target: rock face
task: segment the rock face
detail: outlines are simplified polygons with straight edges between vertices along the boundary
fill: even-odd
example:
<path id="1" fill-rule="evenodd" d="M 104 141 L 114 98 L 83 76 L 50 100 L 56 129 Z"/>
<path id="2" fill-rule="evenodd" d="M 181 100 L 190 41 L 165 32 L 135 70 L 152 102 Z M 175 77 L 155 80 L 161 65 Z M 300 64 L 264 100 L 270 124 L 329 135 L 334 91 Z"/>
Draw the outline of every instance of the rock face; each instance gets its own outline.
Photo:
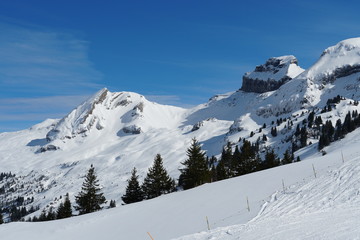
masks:
<path id="1" fill-rule="evenodd" d="M 277 89 L 286 82 L 297 76 L 304 71 L 303 69 L 298 66 L 298 61 L 295 57 L 290 55 L 290 56 L 275 57 L 267 60 L 265 64 L 257 66 L 253 72 L 246 73 L 243 77 L 243 81 L 242 86 L 240 90 L 247 92 L 263 93 L 265 92 L 272 91 Z"/>

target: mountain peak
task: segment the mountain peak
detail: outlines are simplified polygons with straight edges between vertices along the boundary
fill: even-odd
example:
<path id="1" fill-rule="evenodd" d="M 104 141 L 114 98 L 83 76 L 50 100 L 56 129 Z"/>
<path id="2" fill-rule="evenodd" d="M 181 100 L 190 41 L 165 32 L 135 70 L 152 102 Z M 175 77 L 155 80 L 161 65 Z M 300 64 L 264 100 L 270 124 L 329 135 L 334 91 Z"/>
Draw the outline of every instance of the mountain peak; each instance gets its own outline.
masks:
<path id="1" fill-rule="evenodd" d="M 350 38 L 352 39 L 347 39 L 340 42 L 335 45 L 328 48 L 323 52 L 320 58 L 311 68 L 306 71 L 305 77 L 312 80 L 316 80 L 322 82 L 333 82 L 337 79 L 343 77 L 348 76 L 355 73 L 360 72 L 360 38 Z"/>
<path id="2" fill-rule="evenodd" d="M 339 54 L 343 55 L 347 52 L 353 51 L 354 49 L 358 49 L 357 53 L 358 52 L 360 51 L 360 38 L 352 38 L 348 39 L 341 41 L 335 45 L 327 48 L 323 53 L 322 56 L 328 54 Z"/>

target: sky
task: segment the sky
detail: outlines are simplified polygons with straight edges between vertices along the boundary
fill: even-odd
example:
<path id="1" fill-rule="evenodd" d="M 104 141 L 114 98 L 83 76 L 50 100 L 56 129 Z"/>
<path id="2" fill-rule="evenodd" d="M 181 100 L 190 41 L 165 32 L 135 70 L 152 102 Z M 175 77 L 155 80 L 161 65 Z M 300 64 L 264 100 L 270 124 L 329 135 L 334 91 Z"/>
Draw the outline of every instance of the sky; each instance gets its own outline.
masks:
<path id="1" fill-rule="evenodd" d="M 25 129 L 48 118 L 61 118 L 87 98 L 106 86 L 111 92 L 128 91 L 140 93 L 150 100 L 165 104 L 188 107 L 206 102 L 213 95 L 238 90 L 241 86 L 243 73 L 254 70 L 256 65 L 264 63 L 268 58 L 285 55 L 293 55 L 297 57 L 301 67 L 308 68 L 317 60 L 324 49 L 348 38 L 359 37 L 360 29 L 359 3 L 355 1 L 276 1 L 186 0 L 176 1 L 108 0 L 104 1 L 56 0 L 14 0 L 0 2 L 0 132 Z"/>

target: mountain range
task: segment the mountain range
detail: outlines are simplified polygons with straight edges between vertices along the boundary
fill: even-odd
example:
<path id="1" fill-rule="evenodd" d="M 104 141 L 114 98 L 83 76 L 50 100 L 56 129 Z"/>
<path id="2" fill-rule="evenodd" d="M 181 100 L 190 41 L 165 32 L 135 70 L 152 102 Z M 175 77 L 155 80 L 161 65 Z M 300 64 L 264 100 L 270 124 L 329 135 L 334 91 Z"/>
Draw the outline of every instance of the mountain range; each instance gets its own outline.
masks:
<path id="1" fill-rule="evenodd" d="M 186 151 L 193 138 L 197 139 L 209 157 L 214 156 L 219 158 L 224 147 L 229 143 L 234 148 L 241 145 L 244 139 L 258 144 L 261 157 L 271 147 L 280 158 L 287 150 L 292 152 L 303 161 L 326 155 L 326 149 L 319 151 L 319 136 L 309 128 L 304 145 L 296 136 L 296 127 L 305 125 L 311 113 L 325 121 L 330 121 L 334 127 L 339 119 L 344 122 L 348 112 L 360 111 L 360 106 L 354 103 L 360 100 L 360 38 L 353 38 L 342 41 L 335 45 L 324 50 L 317 62 L 307 69 L 302 69 L 293 55 L 269 58 L 264 64 L 256 66 L 254 71 L 243 74 L 242 86 L 232 92 L 213 96 L 205 103 L 189 109 L 159 104 L 148 100 L 142 95 L 131 92 L 111 92 L 107 89 L 100 90 L 61 119 L 48 119 L 24 131 L 0 133 L 0 160 L 1 172 L 11 172 L 15 174 L 12 184 L 14 191 L 6 195 L 0 194 L 3 203 L 19 196 L 32 200 L 30 205 L 38 205 L 41 209 L 59 205 L 60 196 L 69 193 L 71 200 L 79 191 L 87 169 L 93 164 L 95 168 L 107 199 L 115 199 L 119 204 L 132 169 L 136 167 L 141 180 L 145 177 L 147 170 L 151 165 L 156 154 L 162 155 L 166 169 L 175 180 L 179 177 L 181 164 L 186 158 Z M 329 105 L 329 101 L 341 95 L 341 101 L 331 104 L 331 109 L 323 110 Z M 278 134 L 271 134 L 274 127 Z M 334 141 L 331 145 L 336 145 L 340 141 Z M 4 179 L 0 186 L 5 186 Z"/>

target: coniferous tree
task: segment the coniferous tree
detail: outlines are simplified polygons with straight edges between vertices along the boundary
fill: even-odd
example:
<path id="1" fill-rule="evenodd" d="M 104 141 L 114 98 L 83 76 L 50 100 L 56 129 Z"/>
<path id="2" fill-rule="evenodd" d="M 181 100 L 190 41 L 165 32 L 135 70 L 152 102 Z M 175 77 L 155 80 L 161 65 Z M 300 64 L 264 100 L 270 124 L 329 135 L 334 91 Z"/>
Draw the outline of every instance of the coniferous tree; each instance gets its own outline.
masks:
<path id="1" fill-rule="evenodd" d="M 300 144 L 301 148 L 306 146 L 307 144 L 307 131 L 306 126 L 303 126 L 300 131 Z"/>
<path id="2" fill-rule="evenodd" d="M 192 141 L 191 145 L 187 150 L 187 159 L 181 164 L 185 167 L 182 169 L 180 169 L 181 173 L 179 180 L 179 185 L 183 187 L 184 190 L 189 189 L 200 185 L 210 181 L 210 176 L 208 168 L 206 162 L 205 154 L 202 150 L 200 145 L 198 141 L 194 138 Z"/>
<path id="3" fill-rule="evenodd" d="M 57 214 L 56 218 L 59 219 L 67 218 L 72 216 L 72 210 L 71 203 L 69 198 L 69 194 L 68 193 L 65 195 L 65 199 L 64 202 L 60 203 L 60 204 L 57 210 Z"/>
<path id="4" fill-rule="evenodd" d="M 219 161 L 217 165 L 215 171 L 216 169 L 216 176 L 215 181 L 218 181 L 223 180 L 228 178 L 227 171 L 225 169 L 224 163 L 221 161 Z"/>
<path id="5" fill-rule="evenodd" d="M 238 175 L 242 175 L 247 174 L 253 172 L 258 168 L 259 162 L 258 157 L 256 151 L 256 147 L 252 145 L 250 141 L 244 140 L 242 145 L 240 149 L 241 155 L 240 160 L 239 158 L 239 163 L 237 166 L 237 171 Z"/>
<path id="6" fill-rule="evenodd" d="M 0 211 L 0 224 L 3 224 L 4 223 L 2 213 Z"/>
<path id="7" fill-rule="evenodd" d="M 262 169 L 266 169 L 274 167 L 279 166 L 279 160 L 275 152 L 274 153 L 274 149 L 270 148 L 272 149 L 267 149 L 266 153 L 265 154 L 265 159 L 262 163 Z"/>
<path id="8" fill-rule="evenodd" d="M 232 156 L 232 162 L 231 166 L 232 176 L 238 176 L 240 175 L 238 171 L 238 167 L 241 161 L 242 156 L 238 146 L 237 147 L 236 145 L 235 150 Z"/>
<path id="9" fill-rule="evenodd" d="M 135 166 L 132 172 L 131 176 L 128 180 L 128 184 L 126 188 L 125 194 L 122 197 L 123 202 L 127 204 L 132 203 L 139 202 L 143 200 L 144 200 L 144 195 L 141 187 L 140 186 L 138 179 L 139 175 L 138 177 L 137 173 Z"/>
<path id="10" fill-rule="evenodd" d="M 106 200 L 99 186 L 99 181 L 96 176 L 94 167 L 91 165 L 90 169 L 89 169 L 82 186 L 81 190 L 75 198 L 76 204 L 75 209 L 78 210 L 80 215 L 89 213 L 97 211 L 101 209 L 101 204 L 105 203 Z"/>
<path id="11" fill-rule="evenodd" d="M 232 151 L 232 147 L 230 142 L 227 142 L 227 143 L 226 147 L 223 148 L 220 160 L 224 168 L 225 172 L 225 178 L 229 178 L 233 176 L 233 168 L 234 160 Z"/>
<path id="12" fill-rule="evenodd" d="M 287 164 L 292 163 L 293 159 L 292 160 L 292 156 L 289 152 L 289 150 L 286 150 L 283 156 L 283 158 L 281 162 L 283 165 Z"/>
<path id="13" fill-rule="evenodd" d="M 263 142 L 266 142 L 267 141 L 267 137 L 266 134 L 263 134 L 262 139 Z"/>
<path id="14" fill-rule="evenodd" d="M 39 217 L 38 216 L 38 221 L 46 221 L 47 220 L 47 216 L 46 211 L 47 210 L 43 209 Z"/>
<path id="15" fill-rule="evenodd" d="M 116 207 L 116 203 L 115 200 L 110 200 L 109 208 L 115 208 Z"/>
<path id="16" fill-rule="evenodd" d="M 163 165 L 163 161 L 161 155 L 157 154 L 154 160 L 153 166 L 148 169 L 148 171 L 147 175 L 144 180 L 142 187 L 145 199 L 149 199 L 157 197 L 163 194 L 166 194 L 175 191 L 175 182 L 168 174 L 166 170 Z"/>
<path id="17" fill-rule="evenodd" d="M 308 116 L 308 127 L 311 128 L 312 127 L 315 116 L 315 112 L 313 110 Z"/>
<path id="18" fill-rule="evenodd" d="M 48 221 L 55 220 L 56 218 L 56 214 L 53 210 L 53 206 L 52 208 L 51 206 L 47 214 L 46 215 L 46 221 Z"/>
<path id="19" fill-rule="evenodd" d="M 277 135 L 277 128 L 276 127 L 272 127 L 271 130 L 271 135 L 274 137 L 278 136 Z"/>

